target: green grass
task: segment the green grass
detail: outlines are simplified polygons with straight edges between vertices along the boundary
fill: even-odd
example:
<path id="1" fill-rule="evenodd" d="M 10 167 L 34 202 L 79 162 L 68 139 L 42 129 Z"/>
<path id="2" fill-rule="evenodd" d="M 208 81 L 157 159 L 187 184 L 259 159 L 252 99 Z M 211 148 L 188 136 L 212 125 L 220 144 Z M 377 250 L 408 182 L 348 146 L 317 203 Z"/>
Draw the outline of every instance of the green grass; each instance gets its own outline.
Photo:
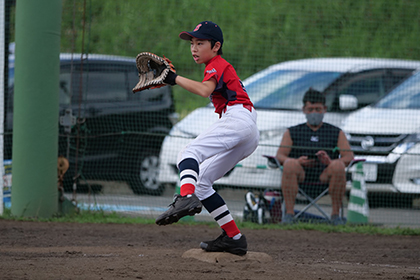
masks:
<path id="1" fill-rule="evenodd" d="M 30 221 L 47 222 L 59 222 L 82 223 L 102 223 L 135 224 L 140 223 L 145 224 L 149 224 L 154 223 L 154 220 L 138 217 L 129 217 L 121 215 L 115 212 L 96 211 L 88 210 L 79 211 L 71 214 L 63 215 L 57 215 L 51 218 L 40 218 L 18 217 L 12 215 L 10 209 L 5 209 L 3 215 L 4 216 L 0 216 L 0 220 Z"/>
<path id="2" fill-rule="evenodd" d="M 291 225 L 271 224 L 260 225 L 255 223 L 247 222 L 237 222 L 239 228 L 263 230 L 265 229 L 280 230 L 294 230 L 317 231 L 331 233 L 354 233 L 372 235 L 395 235 L 416 236 L 420 236 L 420 229 L 396 227 L 390 228 L 371 225 L 354 225 L 334 226 L 323 224 L 300 223 Z M 138 217 L 130 217 L 119 214 L 115 212 L 110 213 L 102 211 L 82 211 L 70 215 L 58 216 L 47 219 L 35 218 L 12 217 L 10 209 L 5 209 L 3 216 L 0 216 L 0 220 L 30 221 L 43 222 L 55 222 L 78 223 L 100 223 L 107 224 L 111 223 L 116 224 L 153 224 L 155 223 L 154 219 L 150 219 Z M 178 224 L 193 225 L 204 224 L 213 227 L 217 227 L 216 222 L 207 222 L 185 221 L 181 220 Z"/>

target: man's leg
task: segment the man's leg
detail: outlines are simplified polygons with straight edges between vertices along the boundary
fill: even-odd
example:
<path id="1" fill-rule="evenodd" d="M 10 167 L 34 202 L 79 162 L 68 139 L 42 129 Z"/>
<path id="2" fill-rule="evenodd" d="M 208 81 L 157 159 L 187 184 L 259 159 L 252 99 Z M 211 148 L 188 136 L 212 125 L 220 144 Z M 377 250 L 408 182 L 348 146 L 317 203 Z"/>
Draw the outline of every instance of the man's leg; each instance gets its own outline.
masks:
<path id="1" fill-rule="evenodd" d="M 294 215 L 294 207 L 296 198 L 298 191 L 298 183 L 303 181 L 305 177 L 304 171 L 302 167 L 296 159 L 289 159 L 284 162 L 283 167 L 283 171 L 281 183 L 281 187 L 284 198 L 284 201 L 286 205 L 286 214 Z"/>
<path id="2" fill-rule="evenodd" d="M 343 162 L 339 160 L 333 160 L 323 172 L 320 176 L 321 182 L 328 183 L 329 181 L 329 193 L 331 197 L 332 203 L 332 212 L 331 216 L 339 215 L 340 209 L 342 205 L 342 201 L 345 194 L 346 181 L 345 172 L 345 166 Z"/>

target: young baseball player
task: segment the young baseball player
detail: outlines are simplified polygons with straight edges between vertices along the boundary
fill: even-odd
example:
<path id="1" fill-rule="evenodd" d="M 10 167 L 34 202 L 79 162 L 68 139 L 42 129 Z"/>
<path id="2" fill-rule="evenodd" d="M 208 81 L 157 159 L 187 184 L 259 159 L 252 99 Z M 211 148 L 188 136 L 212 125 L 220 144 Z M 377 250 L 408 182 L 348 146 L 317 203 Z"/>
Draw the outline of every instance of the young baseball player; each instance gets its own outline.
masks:
<path id="1" fill-rule="evenodd" d="M 247 251 L 247 242 L 245 236 L 241 233 L 232 217 L 224 200 L 212 187 L 213 183 L 234 167 L 238 162 L 247 157 L 256 149 L 259 139 L 259 134 L 256 124 L 257 115 L 242 83 L 231 64 L 221 57 L 223 41 L 222 31 L 218 25 L 210 21 L 203 21 L 197 25 L 192 32 L 182 32 L 178 35 L 181 39 L 190 41 L 192 57 L 197 64 L 205 64 L 204 77 L 202 82 L 194 81 L 171 72 L 164 82 L 173 85 L 177 84 L 187 90 L 202 97 L 210 98 L 219 117 L 217 121 L 183 149 L 178 156 L 178 166 L 180 174 L 180 195 L 176 195 L 174 200 L 169 209 L 156 219 L 157 225 L 166 225 L 176 222 L 184 216 L 200 213 L 203 205 L 222 229 L 222 233 L 216 240 L 201 242 L 200 247 L 208 252 L 228 252 L 239 255 L 244 255 Z"/>

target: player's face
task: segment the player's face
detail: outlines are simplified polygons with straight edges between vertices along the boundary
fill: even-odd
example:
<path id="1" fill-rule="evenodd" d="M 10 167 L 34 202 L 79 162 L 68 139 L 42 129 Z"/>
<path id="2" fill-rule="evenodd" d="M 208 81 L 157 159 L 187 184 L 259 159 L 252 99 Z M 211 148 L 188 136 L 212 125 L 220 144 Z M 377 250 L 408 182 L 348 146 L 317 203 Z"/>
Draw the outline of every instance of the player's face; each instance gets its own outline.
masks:
<path id="1" fill-rule="evenodd" d="M 201 40 L 196 38 L 192 38 L 191 41 L 191 51 L 194 61 L 198 64 L 206 63 L 212 59 L 213 57 L 217 55 L 217 51 L 211 48 L 211 44 L 209 40 Z"/>

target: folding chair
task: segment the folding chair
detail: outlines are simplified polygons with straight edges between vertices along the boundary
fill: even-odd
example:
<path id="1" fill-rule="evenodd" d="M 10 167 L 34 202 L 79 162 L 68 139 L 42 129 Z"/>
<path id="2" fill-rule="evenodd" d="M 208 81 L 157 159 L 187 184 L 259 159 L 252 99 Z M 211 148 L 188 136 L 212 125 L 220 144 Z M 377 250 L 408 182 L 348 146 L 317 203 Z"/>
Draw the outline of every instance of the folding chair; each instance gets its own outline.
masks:
<path id="1" fill-rule="evenodd" d="M 319 182 L 305 182 L 299 184 L 298 188 L 298 192 L 305 200 L 310 202 L 304 207 L 300 210 L 295 210 L 294 220 L 304 221 L 331 222 L 329 215 L 318 205 L 318 201 L 324 196 L 328 193 L 329 185 L 328 183 L 326 184 Z M 271 168 L 278 168 L 282 171 L 282 166 L 275 156 L 262 155 L 268 159 L 268 166 Z M 364 159 L 354 159 L 349 164 L 346 169 L 346 179 L 351 166 L 358 162 L 365 161 Z M 313 187 L 319 190 L 309 194 L 304 191 L 304 187 Z M 316 215 L 306 211 L 312 207 L 317 209 L 322 216 Z M 284 199 L 282 199 L 282 218 L 286 213 L 286 209 Z M 341 205 L 340 215 L 343 220 L 344 216 L 343 205 Z"/>

